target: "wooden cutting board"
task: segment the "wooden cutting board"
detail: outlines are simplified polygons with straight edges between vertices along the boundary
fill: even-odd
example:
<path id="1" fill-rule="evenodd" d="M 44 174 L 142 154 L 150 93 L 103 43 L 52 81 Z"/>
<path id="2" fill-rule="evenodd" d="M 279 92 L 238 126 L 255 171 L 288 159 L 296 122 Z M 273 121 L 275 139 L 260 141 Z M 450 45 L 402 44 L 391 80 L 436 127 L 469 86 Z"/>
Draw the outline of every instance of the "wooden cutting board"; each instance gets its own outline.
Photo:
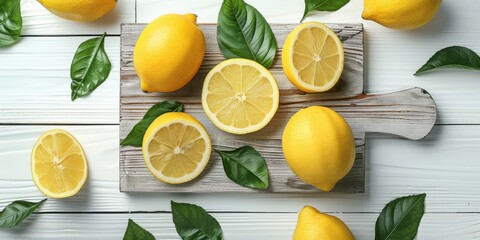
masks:
<path id="1" fill-rule="evenodd" d="M 201 104 L 201 92 L 203 81 L 208 71 L 224 59 L 218 47 L 216 39 L 216 24 L 200 25 L 206 38 L 207 50 L 204 61 L 196 77 L 185 87 L 175 93 L 144 93 L 140 90 L 139 81 L 133 67 L 133 49 L 137 39 L 146 24 L 123 24 L 121 32 L 121 83 L 120 106 L 120 139 L 124 139 L 134 125 L 140 120 L 151 106 L 163 100 L 173 99 L 184 103 L 186 112 L 192 114 L 204 125 L 211 136 L 213 147 L 218 149 L 229 150 L 246 145 L 254 146 L 266 160 L 270 175 L 270 186 L 266 192 L 287 192 L 293 193 L 312 192 L 319 192 L 319 190 L 300 181 L 288 167 L 284 159 L 281 146 L 281 136 L 288 119 L 301 108 L 312 105 L 320 105 L 330 107 L 340 113 L 349 123 L 354 133 L 357 151 L 355 164 L 350 173 L 336 185 L 333 192 L 360 193 L 365 192 L 365 136 L 367 132 L 387 133 L 414 140 L 422 139 L 430 132 L 436 121 L 436 105 L 429 93 L 423 89 L 415 88 L 380 95 L 364 94 L 363 28 L 362 24 L 326 24 L 338 34 L 344 45 L 345 53 L 345 67 L 340 83 L 331 92 L 318 94 L 307 94 L 298 90 L 288 81 L 283 72 L 281 62 L 281 51 L 286 35 L 297 25 L 271 25 L 279 46 L 274 63 L 270 69 L 277 80 L 280 90 L 280 104 L 277 114 L 265 128 L 255 133 L 239 136 L 226 133 L 216 128 L 203 112 Z M 237 185 L 226 177 L 220 157 L 213 152 L 208 166 L 198 178 L 188 183 L 180 185 L 172 185 L 161 182 L 152 176 L 144 164 L 141 148 L 129 147 L 120 147 L 120 191 L 125 192 L 265 192 L 246 188 Z M 157 66 L 163 68 L 169 66 Z"/>

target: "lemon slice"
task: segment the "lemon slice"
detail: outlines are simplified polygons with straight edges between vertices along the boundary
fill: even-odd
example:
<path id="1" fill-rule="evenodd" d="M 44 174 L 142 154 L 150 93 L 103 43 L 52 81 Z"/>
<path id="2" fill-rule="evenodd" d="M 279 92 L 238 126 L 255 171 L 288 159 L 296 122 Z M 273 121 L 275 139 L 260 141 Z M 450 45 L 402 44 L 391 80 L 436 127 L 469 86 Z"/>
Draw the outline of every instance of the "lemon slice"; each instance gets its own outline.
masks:
<path id="1" fill-rule="evenodd" d="M 211 141 L 209 136 L 204 127 L 192 116 L 188 114 L 180 112 L 171 112 L 162 115 L 155 120 L 148 128 L 143 138 L 142 149 L 145 163 L 150 172 L 161 181 L 172 184 L 180 184 L 190 181 L 198 176 L 204 169 L 209 161 L 211 153 Z"/>
<path id="2" fill-rule="evenodd" d="M 202 98 L 202 103 L 204 111 L 211 121 L 219 128 L 227 132 L 235 134 L 245 134 L 257 131 L 261 129 L 268 124 L 275 114 L 278 108 L 279 102 L 279 91 L 278 86 L 274 77 L 268 70 L 261 65 L 253 61 L 245 59 L 231 59 L 222 62 L 213 68 L 208 74 L 203 85 Z"/>
<path id="3" fill-rule="evenodd" d="M 70 197 L 78 193 L 86 181 L 88 174 L 88 167 L 86 158 L 82 147 L 78 141 L 69 133 L 60 129 L 54 129 L 43 133 L 38 139 L 33 148 L 31 156 L 31 168 L 33 180 L 40 191 L 47 196 L 53 198 L 65 198 Z"/>
<path id="4" fill-rule="evenodd" d="M 299 25 L 287 36 L 282 53 L 282 62 L 284 71 L 287 77 L 294 86 L 303 91 L 308 93 L 323 92 L 330 90 L 339 80 L 343 71 L 344 65 L 344 50 L 341 42 L 336 33 L 322 23 L 316 22 L 307 22 Z"/>

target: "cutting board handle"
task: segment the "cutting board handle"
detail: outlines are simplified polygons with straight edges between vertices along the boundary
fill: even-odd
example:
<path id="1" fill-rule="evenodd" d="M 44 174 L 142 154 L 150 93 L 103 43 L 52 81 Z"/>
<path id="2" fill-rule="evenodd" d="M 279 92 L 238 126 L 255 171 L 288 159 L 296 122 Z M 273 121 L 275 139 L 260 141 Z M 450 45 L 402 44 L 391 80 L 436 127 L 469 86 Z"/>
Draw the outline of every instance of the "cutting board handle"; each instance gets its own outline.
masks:
<path id="1" fill-rule="evenodd" d="M 425 138 L 432 129 L 435 124 L 437 116 L 436 104 L 430 94 L 426 90 L 416 87 L 400 91 L 383 94 L 367 94 L 359 95 L 350 101 L 350 109 L 343 107 L 335 107 L 347 120 L 354 130 L 361 132 L 372 132 L 392 134 L 409 139 L 418 140 Z"/>

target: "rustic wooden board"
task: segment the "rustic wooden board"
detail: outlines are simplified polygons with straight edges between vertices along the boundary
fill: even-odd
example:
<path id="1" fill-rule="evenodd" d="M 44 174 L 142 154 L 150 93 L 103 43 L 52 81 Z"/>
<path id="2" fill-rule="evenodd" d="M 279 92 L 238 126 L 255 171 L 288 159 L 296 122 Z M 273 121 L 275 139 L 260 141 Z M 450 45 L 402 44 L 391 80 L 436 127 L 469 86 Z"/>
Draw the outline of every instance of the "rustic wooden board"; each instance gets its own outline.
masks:
<path id="1" fill-rule="evenodd" d="M 175 99 L 184 103 L 187 112 L 196 117 L 210 133 L 214 147 L 220 149 L 231 149 L 248 144 L 260 151 L 267 161 L 270 172 L 270 187 L 267 192 L 318 192 L 319 190 L 304 183 L 297 178 L 285 163 L 281 147 L 281 135 L 284 126 L 290 117 L 301 108 L 311 105 L 321 105 L 331 107 L 344 116 L 353 129 L 357 146 L 356 162 L 351 172 L 337 184 L 334 191 L 339 192 L 360 193 L 365 192 L 365 157 L 364 153 L 365 133 L 370 132 L 390 133 L 411 139 L 420 139 L 428 134 L 436 121 L 436 106 L 430 95 L 423 89 L 415 88 L 383 95 L 363 95 L 363 28 L 361 24 L 328 24 L 340 37 L 344 45 L 346 55 L 344 72 L 339 85 L 331 92 L 319 94 L 306 94 L 293 87 L 283 73 L 279 55 L 286 35 L 297 25 L 273 25 L 272 28 L 277 38 L 279 49 L 271 70 L 278 82 L 281 95 L 280 104 L 277 114 L 268 126 L 258 132 L 243 136 L 237 136 L 222 132 L 213 125 L 203 112 L 200 101 L 201 87 L 206 73 L 223 59 L 216 42 L 216 25 L 201 25 L 207 41 L 207 51 L 205 59 L 198 74 L 190 84 L 175 93 L 144 93 L 140 90 L 139 81 L 133 68 L 133 50 L 137 37 L 146 25 L 142 24 L 123 24 L 122 28 L 121 43 L 121 83 L 120 106 L 120 139 L 124 138 L 132 128 L 152 105 L 165 99 Z M 181 185 L 169 185 L 156 180 L 145 167 L 140 148 L 120 147 L 120 191 L 132 192 L 257 192 L 259 191 L 241 187 L 230 181 L 225 175 L 219 155 L 213 154 L 209 164 L 203 173 L 194 181 Z"/>

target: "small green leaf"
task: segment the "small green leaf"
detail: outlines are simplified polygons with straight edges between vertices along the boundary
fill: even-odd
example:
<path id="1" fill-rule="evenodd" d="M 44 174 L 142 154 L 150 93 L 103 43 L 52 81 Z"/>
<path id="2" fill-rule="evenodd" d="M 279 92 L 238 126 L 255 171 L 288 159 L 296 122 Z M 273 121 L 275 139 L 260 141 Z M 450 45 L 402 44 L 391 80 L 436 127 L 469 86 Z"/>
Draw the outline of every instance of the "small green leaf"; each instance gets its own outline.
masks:
<path id="1" fill-rule="evenodd" d="M 20 0 L 2 0 L 0 3 L 0 47 L 10 46 L 17 42 L 20 38 L 21 30 L 22 32 L 23 23 L 21 13 L 21 9 Z"/>
<path id="2" fill-rule="evenodd" d="M 452 46 L 443 49 L 434 54 L 427 62 L 427 63 L 420 68 L 414 75 L 418 75 L 425 72 L 435 69 L 440 68 L 448 68 L 446 67 L 465 69 L 480 70 L 480 57 L 473 51 L 465 47 L 457 46 Z"/>
<path id="3" fill-rule="evenodd" d="M 264 158 L 253 147 L 245 146 L 232 151 L 223 151 L 215 150 L 221 156 L 225 172 L 229 179 L 241 186 L 258 189 L 267 189 L 269 185 L 269 172 Z"/>
<path id="4" fill-rule="evenodd" d="M 425 210 L 425 200 L 426 194 L 419 194 L 421 195 L 416 195 L 399 198 L 392 201 L 385 206 L 377 220 L 375 230 L 375 240 L 413 240 L 417 234 L 418 229 Z"/>
<path id="5" fill-rule="evenodd" d="M 0 227 L 5 228 L 12 228 L 18 225 L 32 213 L 42 204 L 48 199 L 44 199 L 36 203 L 24 201 L 15 201 L 10 204 L 4 208 L 0 214 Z"/>
<path id="6" fill-rule="evenodd" d="M 177 203 L 171 200 L 171 206 L 173 219 L 178 235 L 184 240 L 222 240 L 222 230 L 220 225 L 217 220 L 210 215 L 202 208 L 196 205 L 187 203 Z"/>
<path id="7" fill-rule="evenodd" d="M 313 11 L 336 11 L 338 10 L 347 4 L 351 0 L 305 0 L 305 10 L 301 22 Z"/>
<path id="8" fill-rule="evenodd" d="M 272 65 L 277 49 L 277 42 L 270 26 L 258 10 L 241 0 L 224 0 L 218 17 L 217 36 L 218 45 L 224 57 L 228 59 L 233 58 L 246 58 L 257 62 L 267 68 Z"/>
<path id="9" fill-rule="evenodd" d="M 76 52 L 71 65 L 71 77 L 72 81 L 71 86 L 71 97 L 72 101 L 80 97 L 85 96 L 90 94 L 108 78 L 111 68 L 111 64 L 104 48 L 104 42 L 106 34 L 105 32 L 101 37 L 93 38 L 81 43 Z"/>
<path id="10" fill-rule="evenodd" d="M 120 141 L 122 146 L 127 146 L 142 147 L 142 143 L 144 135 L 149 126 L 156 118 L 165 113 L 170 112 L 183 112 L 184 108 L 182 103 L 176 101 L 168 100 L 167 101 L 163 101 L 154 105 L 149 109 L 140 122 L 136 124 L 124 140 Z"/>
<path id="11" fill-rule="evenodd" d="M 131 219 L 129 219 L 128 224 L 123 240 L 155 240 L 155 237 L 149 232 L 137 224 Z"/>

